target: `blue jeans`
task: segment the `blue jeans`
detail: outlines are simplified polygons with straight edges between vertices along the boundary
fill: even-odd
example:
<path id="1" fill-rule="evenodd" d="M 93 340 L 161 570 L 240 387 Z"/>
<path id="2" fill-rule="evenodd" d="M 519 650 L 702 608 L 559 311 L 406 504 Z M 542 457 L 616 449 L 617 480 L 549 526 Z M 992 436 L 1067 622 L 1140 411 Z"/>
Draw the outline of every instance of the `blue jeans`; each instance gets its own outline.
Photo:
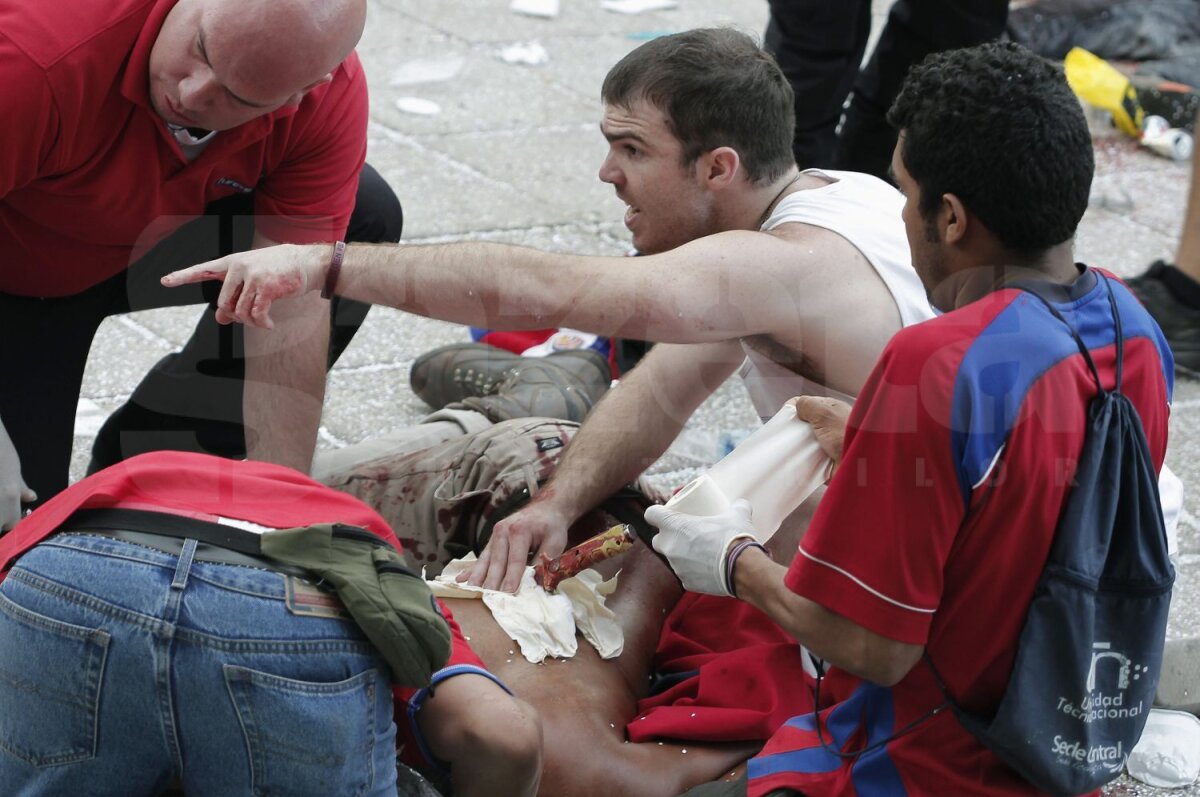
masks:
<path id="1" fill-rule="evenodd" d="M 177 780 L 189 797 L 247 795 L 396 796 L 395 731 L 387 666 L 350 620 L 293 614 L 287 606 L 284 575 L 258 568 L 195 561 L 196 542 L 187 540 L 179 556 L 107 537 L 60 533 L 25 553 L 0 586 L 0 796 L 73 795 L 128 797 L 156 794 Z"/>

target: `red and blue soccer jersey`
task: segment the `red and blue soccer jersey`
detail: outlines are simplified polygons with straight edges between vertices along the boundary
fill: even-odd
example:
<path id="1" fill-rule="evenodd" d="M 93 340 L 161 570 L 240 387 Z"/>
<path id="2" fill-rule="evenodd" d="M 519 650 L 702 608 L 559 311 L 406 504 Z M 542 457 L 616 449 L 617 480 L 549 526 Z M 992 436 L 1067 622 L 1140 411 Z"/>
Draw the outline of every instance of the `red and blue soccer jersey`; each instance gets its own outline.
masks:
<path id="1" fill-rule="evenodd" d="M 902 330 L 889 344 L 854 407 L 846 434 L 844 459 L 819 508 L 785 579 L 791 590 L 876 633 L 901 642 L 923 645 L 957 701 L 971 711 L 991 713 L 1004 693 L 1024 617 L 1043 568 L 1083 442 L 1087 407 L 1097 388 L 1072 335 L 1035 296 L 1010 287 L 944 316 Z M 833 668 L 820 686 L 820 739 L 812 713 L 789 719 L 749 765 L 750 796 L 787 786 L 809 795 L 1025 795 L 1037 792 L 965 731 L 949 710 L 926 716 L 945 701 L 924 661 L 892 688 L 881 687 Z M 1111 280 L 1125 335 L 1123 390 L 1139 411 L 1156 469 L 1165 455 L 1174 364 L 1162 333 L 1122 283 Z M 1096 271 L 1085 270 L 1074 285 L 1037 287 L 1081 335 L 1108 389 L 1115 382 L 1115 335 L 1107 291 Z"/>

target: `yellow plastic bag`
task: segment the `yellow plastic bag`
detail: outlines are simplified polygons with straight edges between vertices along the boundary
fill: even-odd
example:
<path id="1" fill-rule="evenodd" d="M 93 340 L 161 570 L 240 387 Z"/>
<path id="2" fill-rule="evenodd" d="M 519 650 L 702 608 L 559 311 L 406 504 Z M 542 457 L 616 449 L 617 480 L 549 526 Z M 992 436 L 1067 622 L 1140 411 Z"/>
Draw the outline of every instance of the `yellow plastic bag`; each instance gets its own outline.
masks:
<path id="1" fill-rule="evenodd" d="M 1118 129 L 1135 138 L 1140 137 L 1145 113 L 1139 102 L 1136 90 L 1128 78 L 1104 60 L 1084 49 L 1076 47 L 1069 52 L 1064 60 L 1066 76 L 1069 84 L 1078 97 L 1089 104 L 1110 112 Z"/>

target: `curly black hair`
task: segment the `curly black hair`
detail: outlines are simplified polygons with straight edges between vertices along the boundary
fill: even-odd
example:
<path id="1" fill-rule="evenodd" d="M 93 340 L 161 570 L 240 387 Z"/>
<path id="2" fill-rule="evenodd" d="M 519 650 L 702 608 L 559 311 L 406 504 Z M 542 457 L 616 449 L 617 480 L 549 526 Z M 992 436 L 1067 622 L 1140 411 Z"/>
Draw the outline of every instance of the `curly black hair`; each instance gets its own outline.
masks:
<path id="1" fill-rule="evenodd" d="M 929 220 L 944 194 L 954 193 L 1013 254 L 1029 258 L 1072 237 L 1087 206 L 1094 165 L 1092 143 L 1082 109 L 1059 67 L 1012 42 L 1003 42 L 933 54 L 911 70 L 887 118 L 902 133 L 900 154 L 905 168 L 921 190 L 920 215 Z"/>
<path id="2" fill-rule="evenodd" d="M 684 165 L 690 165 L 703 153 L 726 145 L 736 150 L 751 182 L 773 182 L 795 165 L 791 147 L 794 127 L 793 90 L 772 56 L 745 34 L 730 28 L 697 29 L 653 39 L 630 52 L 610 70 L 602 86 L 602 99 L 606 104 L 628 107 L 638 100 L 647 100 L 664 114 L 674 135 L 682 144 Z"/>

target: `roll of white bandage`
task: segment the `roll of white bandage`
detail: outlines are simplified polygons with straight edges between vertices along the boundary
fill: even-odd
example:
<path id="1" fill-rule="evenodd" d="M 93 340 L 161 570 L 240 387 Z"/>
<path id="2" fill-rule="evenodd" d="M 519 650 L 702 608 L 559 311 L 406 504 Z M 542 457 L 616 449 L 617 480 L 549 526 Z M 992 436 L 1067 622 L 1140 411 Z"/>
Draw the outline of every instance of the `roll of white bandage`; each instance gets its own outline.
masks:
<path id="1" fill-rule="evenodd" d="M 792 404 L 788 403 L 773 417 L 709 470 L 685 486 L 667 502 L 666 507 L 690 514 L 705 516 L 720 514 L 735 500 L 741 498 L 750 502 L 753 508 L 752 522 L 760 542 L 765 542 L 773 536 L 784 519 L 829 478 L 832 463 L 821 449 L 810 425 L 798 419 Z"/>

